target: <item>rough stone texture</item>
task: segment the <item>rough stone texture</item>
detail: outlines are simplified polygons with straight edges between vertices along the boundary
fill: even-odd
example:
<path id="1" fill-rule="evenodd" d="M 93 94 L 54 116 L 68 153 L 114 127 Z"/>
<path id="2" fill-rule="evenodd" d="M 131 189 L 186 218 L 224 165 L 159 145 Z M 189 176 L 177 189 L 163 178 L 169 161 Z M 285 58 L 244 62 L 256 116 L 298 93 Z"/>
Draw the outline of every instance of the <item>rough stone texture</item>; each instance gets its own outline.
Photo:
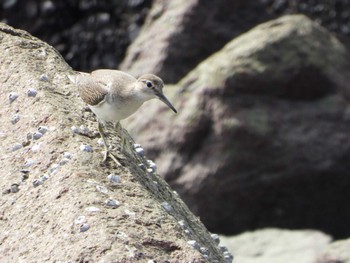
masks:
<path id="1" fill-rule="evenodd" d="M 321 229 L 337 237 L 344 237 L 350 234 L 348 224 L 350 217 L 347 201 L 350 197 L 348 189 L 350 182 L 349 176 L 350 146 L 348 139 L 350 124 L 348 104 L 342 95 L 347 93 L 349 80 L 347 54 L 343 45 L 324 29 L 303 15 L 285 17 L 261 25 L 228 43 L 224 48 L 203 62 L 180 82 L 176 88 L 167 93 L 180 113 L 176 116 L 171 115 L 163 105 L 150 103 L 127 121 L 128 130 L 136 134 L 135 138 L 145 146 L 147 153 L 159 163 L 160 172 L 180 194 L 211 230 L 228 233 L 234 233 L 266 226 Z"/>
<path id="2" fill-rule="evenodd" d="M 271 228 L 266 228 L 250 232 L 246 232 L 239 235 L 230 237 L 224 236 L 220 237 L 221 242 L 220 244 L 235 252 L 235 262 L 244 263 L 296 263 L 350 263 L 350 239 L 336 241 L 332 241 L 331 237 L 321 232 L 313 230 L 291 230 Z"/>
<path id="3" fill-rule="evenodd" d="M 264 229 L 256 231 L 244 233 L 234 237 L 221 237 L 221 243 L 229 249 L 235 250 L 235 261 L 241 263 L 296 263 L 317 263 L 322 252 L 326 250 L 331 241 L 331 237 L 318 231 L 306 230 L 293 231 L 277 229 Z"/>
<path id="4" fill-rule="evenodd" d="M 121 66 L 121 68 L 135 75 L 140 75 L 146 72 L 152 72 L 162 77 L 166 83 L 175 83 L 185 75 L 201 61 L 214 52 L 218 50 L 234 37 L 260 22 L 267 19 L 264 15 L 263 5 L 259 1 L 251 0 L 228 1 L 226 0 L 210 1 L 202 0 L 191 1 L 181 0 L 175 1 L 165 0 L 155 1 L 144 25 L 139 35 L 131 45 Z M 256 14 L 260 12 L 258 16 Z"/>
<path id="5" fill-rule="evenodd" d="M 319 257 L 317 263 L 349 263 L 350 261 L 350 249 L 349 251 L 350 243 L 350 239 L 345 239 L 347 240 L 341 240 L 331 243 L 322 254 L 324 254 L 323 255 Z"/>
<path id="6" fill-rule="evenodd" d="M 0 158 L 1 166 L 0 257 L 3 262 L 129 262 L 153 260 L 159 262 L 206 262 L 203 255 L 188 244 L 187 240 L 196 240 L 199 245 L 208 248 L 209 262 L 224 262 L 223 256 L 205 228 L 161 178 L 155 174 L 147 174 L 147 160 L 139 157 L 133 152 L 127 154 L 122 167 L 109 162 L 105 165 L 100 164 L 102 147 L 98 147 L 96 128 L 91 113 L 82 110 L 83 104 L 72 85 L 68 85 L 67 74 L 72 73 L 70 68 L 53 48 L 22 31 L 0 24 L 0 81 L 1 85 L 0 96 Z M 110 144 L 116 148 L 120 135 L 108 128 Z M 118 175 L 122 181 L 113 184 L 107 177 L 112 174 Z M 106 204 L 107 199 L 117 200 L 121 205 L 114 208 Z M 82 145 L 91 145 L 92 151 L 82 151 Z M 71 127 L 75 126 L 79 128 L 82 134 L 74 134 Z M 182 226 L 177 221 L 184 220 Z"/>

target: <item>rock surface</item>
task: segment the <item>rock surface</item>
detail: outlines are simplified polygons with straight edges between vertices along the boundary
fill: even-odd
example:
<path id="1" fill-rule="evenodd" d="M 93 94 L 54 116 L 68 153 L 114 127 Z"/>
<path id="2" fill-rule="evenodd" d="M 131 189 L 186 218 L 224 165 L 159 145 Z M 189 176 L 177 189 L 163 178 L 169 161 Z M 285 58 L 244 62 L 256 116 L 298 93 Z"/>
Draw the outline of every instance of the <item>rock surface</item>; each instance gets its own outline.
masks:
<path id="1" fill-rule="evenodd" d="M 347 201 L 350 197 L 347 188 L 350 182 L 348 174 L 350 160 L 348 134 L 350 124 L 348 104 L 343 95 L 348 93 L 349 74 L 348 55 L 344 46 L 326 30 L 302 15 L 295 15 L 281 18 L 261 25 L 233 40 L 222 49 L 201 63 L 193 70 L 170 92 L 174 93 L 171 99 L 180 112 L 177 116 L 172 116 L 162 105 L 150 103 L 127 121 L 127 127 L 135 134 L 135 138 L 147 149 L 147 153 L 159 163 L 160 172 L 180 194 L 211 230 L 228 233 L 234 233 L 266 226 L 321 229 L 337 237 L 345 237 L 350 234 L 348 224 L 350 217 Z"/>
<path id="2" fill-rule="evenodd" d="M 225 0 L 211 1 L 190 1 L 182 0 L 178 1 L 162 0 L 155 1 L 140 34 L 130 46 L 123 62 L 120 66 L 123 70 L 130 72 L 134 75 L 140 75 L 146 72 L 152 72 L 162 77 L 165 82 L 170 83 L 175 83 L 179 80 L 201 61 L 214 52 L 218 50 L 234 37 L 247 30 L 254 25 L 267 19 L 264 15 L 264 11 L 257 16 L 258 10 L 262 10 L 263 6 L 259 1 L 251 0 L 229 1 Z"/>
<path id="3" fill-rule="evenodd" d="M 336 241 L 332 241 L 331 237 L 321 232 L 313 230 L 290 230 L 271 228 L 267 228 L 251 232 L 247 232 L 233 237 L 220 236 L 221 244 L 225 246 L 230 250 L 235 251 L 235 261 L 241 263 L 292 263 L 296 262 L 301 263 L 350 263 L 350 253 L 349 249 L 350 243 L 350 239 Z"/>
<path id="4" fill-rule="evenodd" d="M 24 32 L 0 23 L 0 59 L 1 63 L 0 78 L 1 87 L 0 94 L 0 152 L 1 170 L 0 253 L 2 262 L 133 262 L 138 261 L 147 262 L 225 262 L 224 255 L 198 218 L 191 214 L 186 206 L 161 178 L 154 173 L 146 170 L 149 164 L 146 159 L 140 157 L 133 151 L 125 155 L 124 166 L 118 166 L 110 161 L 104 165 L 100 164 L 102 147 L 99 147 L 95 124 L 89 112 L 81 111 L 83 104 L 72 85 L 68 85 L 67 75 L 73 72 L 54 48 Z M 116 147 L 118 138 L 127 134 L 120 135 L 108 128 L 110 145 Z"/>

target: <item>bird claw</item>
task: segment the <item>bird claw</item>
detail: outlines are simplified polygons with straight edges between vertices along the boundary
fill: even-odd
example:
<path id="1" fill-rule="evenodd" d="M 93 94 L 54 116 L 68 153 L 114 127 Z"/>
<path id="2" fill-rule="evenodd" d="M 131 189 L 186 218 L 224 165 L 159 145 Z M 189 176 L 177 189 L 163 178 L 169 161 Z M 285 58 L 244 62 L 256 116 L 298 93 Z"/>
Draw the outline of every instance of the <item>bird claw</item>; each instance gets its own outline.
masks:
<path id="1" fill-rule="evenodd" d="M 121 163 L 117 160 L 120 159 L 118 160 L 123 160 L 127 159 L 125 157 L 118 154 L 116 156 L 107 150 L 107 151 L 104 152 L 104 157 L 102 161 L 104 164 L 107 160 L 108 156 L 119 166 L 121 166 Z"/>

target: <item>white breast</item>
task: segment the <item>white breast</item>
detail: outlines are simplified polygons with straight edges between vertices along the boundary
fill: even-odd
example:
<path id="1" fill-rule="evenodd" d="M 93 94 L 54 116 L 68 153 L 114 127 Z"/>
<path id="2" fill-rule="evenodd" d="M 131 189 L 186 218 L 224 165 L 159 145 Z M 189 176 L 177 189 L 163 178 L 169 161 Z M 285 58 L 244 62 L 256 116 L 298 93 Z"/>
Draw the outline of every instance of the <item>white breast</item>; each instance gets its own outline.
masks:
<path id="1" fill-rule="evenodd" d="M 91 109 L 96 115 L 100 122 L 110 122 L 117 123 L 117 122 L 126 118 L 133 114 L 143 103 L 144 102 L 139 101 L 133 101 L 132 103 L 124 104 L 126 103 L 113 104 L 109 104 L 104 101 L 103 101 L 97 105 L 93 106 L 89 106 Z"/>

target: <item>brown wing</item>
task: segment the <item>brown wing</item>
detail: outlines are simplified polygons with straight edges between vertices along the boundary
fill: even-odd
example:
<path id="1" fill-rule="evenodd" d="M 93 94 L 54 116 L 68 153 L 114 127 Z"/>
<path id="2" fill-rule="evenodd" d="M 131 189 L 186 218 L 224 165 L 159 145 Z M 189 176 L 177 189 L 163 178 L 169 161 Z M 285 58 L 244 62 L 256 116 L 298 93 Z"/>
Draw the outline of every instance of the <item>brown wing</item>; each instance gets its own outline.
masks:
<path id="1" fill-rule="evenodd" d="M 103 101 L 105 97 L 108 92 L 106 85 L 105 85 L 91 76 L 89 75 L 78 75 L 75 82 L 78 88 L 78 91 L 83 101 L 88 104 L 92 106 L 96 105 Z"/>
<path id="2" fill-rule="evenodd" d="M 99 70 L 93 71 L 91 74 L 92 77 L 101 83 L 108 84 L 108 86 L 113 93 L 118 94 L 122 93 L 124 89 L 130 85 L 131 84 L 136 82 L 136 78 L 135 78 L 129 74 L 118 70 L 101 69 Z"/>

